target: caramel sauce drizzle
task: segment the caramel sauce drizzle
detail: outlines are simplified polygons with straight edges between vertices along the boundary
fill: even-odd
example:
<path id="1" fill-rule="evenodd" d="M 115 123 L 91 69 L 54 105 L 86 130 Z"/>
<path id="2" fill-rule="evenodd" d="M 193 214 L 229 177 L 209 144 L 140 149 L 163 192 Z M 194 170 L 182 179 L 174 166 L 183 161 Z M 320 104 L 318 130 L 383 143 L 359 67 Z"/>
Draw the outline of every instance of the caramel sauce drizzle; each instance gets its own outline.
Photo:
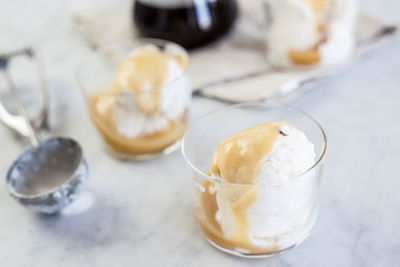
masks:
<path id="1" fill-rule="evenodd" d="M 163 52 L 157 47 L 143 47 L 141 50 L 119 64 L 116 72 L 114 85 L 112 89 L 114 93 L 119 93 L 124 90 L 128 90 L 135 93 L 135 103 L 140 110 L 144 113 L 156 114 L 158 112 L 160 103 L 161 92 L 160 88 L 162 87 L 168 76 L 168 62 L 172 57 L 183 69 L 186 68 L 186 59 L 181 55 L 170 55 Z"/>
<path id="2" fill-rule="evenodd" d="M 203 185 L 206 191 L 201 194 L 200 208 L 198 212 L 198 219 L 203 230 L 208 237 L 219 245 L 233 249 L 239 248 L 250 252 L 259 253 L 264 253 L 274 251 L 278 249 L 277 247 L 260 248 L 253 245 L 249 239 L 248 235 L 249 231 L 248 210 L 256 201 L 258 192 L 258 188 L 255 181 L 261 170 L 262 166 L 261 159 L 270 152 L 277 139 L 280 134 L 280 127 L 290 124 L 279 122 L 272 122 L 259 125 L 242 131 L 234 135 L 223 140 L 217 147 L 210 165 L 210 173 L 218 175 L 224 180 L 230 184 L 220 184 L 217 195 L 215 185 L 209 181 L 205 181 Z M 228 234 L 224 233 L 220 225 L 216 219 L 216 214 L 219 210 L 218 203 L 218 200 L 228 202 L 234 217 L 235 224 L 235 230 L 233 234 Z M 250 186 L 239 186 L 241 185 L 252 185 Z"/>

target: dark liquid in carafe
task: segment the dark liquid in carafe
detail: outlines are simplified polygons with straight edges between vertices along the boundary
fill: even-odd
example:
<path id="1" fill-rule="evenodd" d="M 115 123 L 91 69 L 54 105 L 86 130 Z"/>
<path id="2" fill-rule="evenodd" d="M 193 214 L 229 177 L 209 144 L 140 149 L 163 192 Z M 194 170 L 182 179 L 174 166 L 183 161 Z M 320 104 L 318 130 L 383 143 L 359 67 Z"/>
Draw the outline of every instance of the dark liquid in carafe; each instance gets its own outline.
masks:
<path id="1" fill-rule="evenodd" d="M 213 1 L 193 1 L 191 5 L 169 7 L 163 6 L 158 6 L 146 3 L 142 3 L 139 1 L 135 1 L 133 12 L 134 21 L 139 32 L 144 36 L 169 40 L 177 43 L 187 48 L 196 47 L 217 39 L 229 31 L 234 23 L 238 13 L 238 8 L 235 0 L 217 0 Z"/>

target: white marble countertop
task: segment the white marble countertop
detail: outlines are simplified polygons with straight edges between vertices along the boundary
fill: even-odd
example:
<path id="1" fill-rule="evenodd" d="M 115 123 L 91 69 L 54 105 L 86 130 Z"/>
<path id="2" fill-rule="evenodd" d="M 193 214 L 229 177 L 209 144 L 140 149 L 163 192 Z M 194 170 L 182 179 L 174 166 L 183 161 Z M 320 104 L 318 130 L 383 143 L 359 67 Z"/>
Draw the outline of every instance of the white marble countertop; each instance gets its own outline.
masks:
<path id="1" fill-rule="evenodd" d="M 0 2 L 0 51 L 29 43 L 35 44 L 43 50 L 47 79 L 52 98 L 51 107 L 52 135 L 63 134 L 81 141 L 90 163 L 91 173 L 87 196 L 93 197 L 94 203 L 85 213 L 50 217 L 39 216 L 22 207 L 8 195 L 4 182 L 0 183 L 0 266 L 69 266 L 299 266 L 398 266 L 400 262 L 400 175 L 396 168 L 400 163 L 400 35 L 390 42 L 340 75 L 291 103 L 316 118 L 324 127 L 328 136 L 328 153 L 321 188 L 321 205 L 319 218 L 310 237 L 300 246 L 284 254 L 265 260 L 245 260 L 226 255 L 212 248 L 202 237 L 191 210 L 190 187 L 190 172 L 179 152 L 147 162 L 118 162 L 102 150 L 100 138 L 89 121 L 74 75 L 76 65 L 87 51 L 83 38 L 75 30 L 70 15 L 79 8 L 106 1 L 48 1 L 42 0 L 30 1 L 16 0 Z M 0 126 L 1 147 L 0 154 L 0 173 L 4 178 L 9 165 L 23 148 L 4 127 Z M 400 9 L 400 2 L 393 0 L 388 1 L 368 0 L 362 3 L 363 8 L 396 22 Z M 196 117 L 223 104 L 208 100 L 195 98 L 192 107 L 192 116 Z"/>

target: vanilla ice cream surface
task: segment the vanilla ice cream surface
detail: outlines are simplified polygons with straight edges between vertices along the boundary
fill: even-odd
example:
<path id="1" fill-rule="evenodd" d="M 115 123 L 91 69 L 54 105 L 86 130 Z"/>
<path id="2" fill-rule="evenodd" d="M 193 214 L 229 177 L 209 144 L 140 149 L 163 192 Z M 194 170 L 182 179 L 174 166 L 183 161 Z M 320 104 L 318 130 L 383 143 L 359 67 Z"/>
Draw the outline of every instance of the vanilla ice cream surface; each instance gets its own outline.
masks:
<path id="1" fill-rule="evenodd" d="M 215 219 L 220 225 L 224 238 L 243 247 L 253 246 L 258 248 L 277 247 L 296 241 L 300 234 L 310 215 L 315 184 L 312 171 L 306 172 L 315 164 L 315 155 L 314 146 L 303 133 L 287 123 L 281 122 L 273 122 L 259 125 L 242 131 L 235 135 L 224 140 L 218 145 L 210 166 L 210 175 L 224 182 L 215 186 L 218 209 L 215 215 Z"/>

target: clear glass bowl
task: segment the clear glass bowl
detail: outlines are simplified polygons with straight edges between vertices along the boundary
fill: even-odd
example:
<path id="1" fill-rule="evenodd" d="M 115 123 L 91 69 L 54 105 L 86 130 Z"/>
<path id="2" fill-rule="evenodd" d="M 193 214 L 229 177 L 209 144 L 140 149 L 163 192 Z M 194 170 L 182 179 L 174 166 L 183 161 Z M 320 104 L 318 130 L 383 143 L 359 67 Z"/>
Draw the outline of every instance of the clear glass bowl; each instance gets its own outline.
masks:
<path id="1" fill-rule="evenodd" d="M 179 147 L 180 141 L 187 127 L 188 117 L 188 110 L 191 98 L 191 92 L 187 72 L 188 54 L 182 47 L 174 43 L 162 40 L 138 38 L 133 44 L 126 44 L 116 45 L 105 51 L 94 52 L 82 62 L 77 71 L 78 79 L 86 101 L 91 119 L 106 144 L 107 151 L 116 156 L 123 159 L 147 159 L 157 155 L 171 153 Z M 150 44 L 158 47 L 162 52 L 179 55 L 180 59 L 186 60 L 186 67 L 181 74 L 167 80 L 160 87 L 136 92 L 130 90 L 118 91 L 112 91 L 116 71 L 119 64 L 128 57 L 132 49 L 140 48 Z"/>
<path id="2" fill-rule="evenodd" d="M 323 1 L 304 2 L 298 3 L 295 1 L 285 0 L 279 1 L 263 0 L 263 8 L 266 14 L 265 37 L 266 44 L 265 51 L 265 55 L 268 63 L 280 70 L 304 71 L 316 69 L 326 71 L 330 71 L 346 65 L 353 56 L 353 52 L 356 40 L 354 31 L 358 9 L 357 6 L 357 0 L 344 1 L 343 3 L 335 3 L 341 1 L 335 1 L 329 5 Z"/>
<path id="3" fill-rule="evenodd" d="M 318 193 L 322 164 L 326 149 L 326 135 L 318 123 L 306 114 L 293 108 L 277 105 L 249 103 L 230 106 L 207 114 L 196 122 L 187 130 L 182 143 L 182 152 L 187 163 L 192 169 L 195 188 L 194 208 L 197 220 L 207 240 L 215 247 L 225 252 L 243 257 L 257 258 L 268 257 L 293 247 L 300 243 L 309 235 L 317 216 L 318 206 Z M 224 236 L 218 221 L 225 216 L 222 212 L 217 215 L 220 205 L 217 200 L 217 192 L 234 192 L 234 201 L 242 199 L 249 191 L 257 190 L 258 185 L 233 184 L 208 176 L 207 172 L 212 158 L 218 143 L 222 140 L 237 133 L 242 130 L 259 124 L 274 121 L 288 122 L 299 130 L 304 132 L 310 141 L 314 144 L 316 155 L 315 164 L 299 176 L 289 177 L 277 183 L 272 183 L 262 190 L 263 198 L 266 202 L 263 218 L 258 219 L 266 224 L 261 227 L 269 234 L 258 240 L 258 245 L 251 241 Z M 245 236 L 248 236 L 249 229 L 243 229 Z"/>

